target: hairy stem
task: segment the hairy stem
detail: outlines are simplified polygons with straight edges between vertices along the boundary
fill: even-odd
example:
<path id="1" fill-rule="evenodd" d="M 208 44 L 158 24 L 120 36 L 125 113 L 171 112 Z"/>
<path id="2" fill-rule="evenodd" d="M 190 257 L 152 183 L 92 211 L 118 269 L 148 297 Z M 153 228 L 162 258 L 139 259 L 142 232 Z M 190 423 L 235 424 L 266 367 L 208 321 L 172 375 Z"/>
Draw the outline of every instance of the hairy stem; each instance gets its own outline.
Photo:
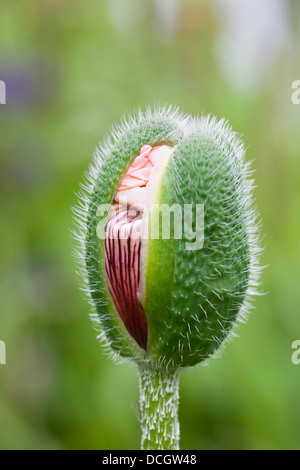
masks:
<path id="1" fill-rule="evenodd" d="M 140 420 L 142 432 L 142 439 L 141 446 L 142 450 L 175 450 L 179 449 L 179 425 L 178 416 L 179 394 L 179 370 L 162 368 L 158 369 L 145 365 L 140 365 Z"/>

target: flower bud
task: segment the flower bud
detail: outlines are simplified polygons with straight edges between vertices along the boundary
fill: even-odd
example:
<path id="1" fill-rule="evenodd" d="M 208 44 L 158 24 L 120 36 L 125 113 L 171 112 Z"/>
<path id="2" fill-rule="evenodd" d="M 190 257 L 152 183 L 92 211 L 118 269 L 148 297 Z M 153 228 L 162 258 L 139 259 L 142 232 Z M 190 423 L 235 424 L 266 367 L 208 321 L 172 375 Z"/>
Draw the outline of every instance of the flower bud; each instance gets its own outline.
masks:
<path id="1" fill-rule="evenodd" d="M 244 163 L 244 147 L 226 123 L 209 117 L 188 118 L 172 110 L 161 109 L 153 112 L 139 113 L 116 129 L 109 140 L 96 151 L 95 159 L 88 176 L 89 184 L 85 187 L 81 205 L 76 211 L 80 224 L 81 257 L 86 275 L 86 287 L 95 310 L 94 317 L 100 325 L 102 338 L 116 356 L 163 367 L 175 368 L 192 366 L 213 356 L 229 336 L 238 320 L 244 320 L 250 297 L 257 283 L 258 269 L 257 229 L 251 199 L 252 181 L 248 179 L 248 165 Z"/>

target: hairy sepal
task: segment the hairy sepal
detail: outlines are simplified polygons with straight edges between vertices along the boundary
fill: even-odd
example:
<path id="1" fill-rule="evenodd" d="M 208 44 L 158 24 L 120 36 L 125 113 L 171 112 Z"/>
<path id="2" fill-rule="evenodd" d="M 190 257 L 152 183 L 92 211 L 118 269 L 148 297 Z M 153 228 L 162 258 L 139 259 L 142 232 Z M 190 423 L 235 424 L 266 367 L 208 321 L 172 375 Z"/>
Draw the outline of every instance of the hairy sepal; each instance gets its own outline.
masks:
<path id="1" fill-rule="evenodd" d="M 177 204 L 183 208 L 184 204 L 203 204 L 205 212 L 204 226 L 205 240 L 203 248 L 195 251 L 186 249 L 188 241 L 184 236 L 179 240 L 149 240 L 147 254 L 144 308 L 147 313 L 149 333 L 149 356 L 152 362 L 171 367 L 188 367 L 204 361 L 215 354 L 229 334 L 238 318 L 249 287 L 251 251 L 247 222 L 247 206 L 245 182 L 243 174 L 243 164 L 237 150 L 225 136 L 220 135 L 214 139 L 206 133 L 201 124 L 193 123 L 186 131 L 185 137 L 177 146 L 170 160 L 162 180 L 159 203 L 171 206 Z"/>
<path id="2" fill-rule="evenodd" d="M 125 358 L 132 358 L 139 361 L 147 360 L 145 352 L 128 333 L 116 309 L 108 289 L 105 272 L 104 254 L 105 246 L 104 241 L 99 239 L 97 235 L 97 225 L 102 221 L 97 214 L 99 204 L 111 204 L 115 193 L 123 176 L 135 157 L 139 155 L 141 148 L 146 145 L 152 146 L 165 144 L 176 145 L 182 136 L 181 124 L 186 120 L 175 111 L 162 109 L 152 114 L 149 112 L 139 115 L 136 121 L 132 121 L 118 130 L 118 134 L 112 143 L 96 157 L 97 171 L 97 177 L 94 182 L 87 217 L 87 227 L 85 247 L 85 257 L 88 288 L 97 312 L 105 341 L 112 349 L 116 355 Z M 98 163 L 101 157 L 101 165 Z"/>

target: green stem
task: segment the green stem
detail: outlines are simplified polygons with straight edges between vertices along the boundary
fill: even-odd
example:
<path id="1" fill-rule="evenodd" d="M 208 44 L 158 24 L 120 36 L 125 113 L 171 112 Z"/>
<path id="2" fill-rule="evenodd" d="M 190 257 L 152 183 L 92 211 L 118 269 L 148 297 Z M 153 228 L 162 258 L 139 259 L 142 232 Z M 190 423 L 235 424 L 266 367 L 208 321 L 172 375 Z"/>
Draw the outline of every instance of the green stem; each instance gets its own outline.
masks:
<path id="1" fill-rule="evenodd" d="M 179 370 L 157 369 L 147 365 L 140 365 L 140 420 L 142 432 L 142 437 L 141 448 L 144 450 L 175 450 L 179 449 L 179 425 L 178 416 L 179 394 Z"/>

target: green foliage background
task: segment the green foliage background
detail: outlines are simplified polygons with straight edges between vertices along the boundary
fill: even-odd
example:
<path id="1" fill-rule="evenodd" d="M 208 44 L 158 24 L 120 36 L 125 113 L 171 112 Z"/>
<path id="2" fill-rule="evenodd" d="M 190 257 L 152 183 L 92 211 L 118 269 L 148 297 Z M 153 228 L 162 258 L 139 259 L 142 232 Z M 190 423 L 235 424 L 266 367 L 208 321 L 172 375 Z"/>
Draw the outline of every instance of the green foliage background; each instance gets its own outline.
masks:
<path id="1" fill-rule="evenodd" d="M 299 217 L 300 195 L 299 127 L 300 123 L 300 107 L 291 104 L 291 82 L 300 78 L 299 61 L 299 9 L 291 27 L 293 51 L 289 56 L 283 55 L 277 62 L 267 83 L 256 93 L 245 93 L 223 78 L 215 57 L 215 42 L 219 27 L 209 1 L 180 1 L 180 24 L 172 37 L 167 37 L 154 19 L 150 1 L 144 2 L 149 12 L 126 31 L 115 27 L 109 15 L 108 1 L 36 0 L 20 1 L 2 0 L 0 10 L 0 80 L 10 69 L 15 81 L 6 106 L 0 106 L 0 196 L 1 200 L 0 289 L 0 339 L 7 343 L 7 366 L 0 366 L 0 449 L 130 449 L 139 447 L 140 433 L 137 421 L 138 379 L 135 366 L 113 364 L 101 351 L 88 318 L 89 308 L 78 286 L 72 254 L 71 230 L 73 226 L 71 208 L 76 202 L 75 192 L 97 144 L 112 124 L 124 113 L 156 102 L 176 104 L 189 114 L 208 113 L 227 118 L 237 132 L 242 133 L 248 150 L 247 159 L 255 159 L 257 204 L 263 220 L 264 246 L 263 265 L 269 265 L 263 274 L 261 291 L 267 294 L 258 298 L 249 323 L 240 327 L 239 338 L 229 345 L 221 359 L 212 361 L 208 367 L 193 369 L 182 374 L 180 415 L 183 449 L 300 449 L 300 368 L 291 363 L 291 343 L 300 338 L 299 304 L 300 226 Z"/>

